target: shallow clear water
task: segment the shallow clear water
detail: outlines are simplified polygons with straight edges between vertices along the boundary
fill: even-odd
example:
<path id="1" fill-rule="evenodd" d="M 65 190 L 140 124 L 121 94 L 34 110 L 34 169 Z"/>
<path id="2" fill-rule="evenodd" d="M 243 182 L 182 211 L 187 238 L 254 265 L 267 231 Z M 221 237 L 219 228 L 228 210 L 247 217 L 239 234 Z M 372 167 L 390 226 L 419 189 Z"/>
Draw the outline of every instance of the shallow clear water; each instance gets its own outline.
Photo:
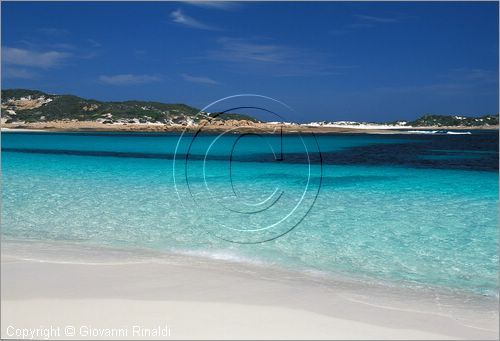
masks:
<path id="1" fill-rule="evenodd" d="M 498 297 L 498 132 L 482 132 L 469 135 L 359 135 L 283 136 L 247 136 L 236 141 L 237 135 L 197 136 L 189 149 L 193 136 L 185 136 L 177 147 L 178 134 L 67 133 L 2 133 L 2 238 L 74 241 L 90 244 L 159 249 L 218 258 L 269 264 L 295 269 L 352 276 L 366 280 L 386 281 L 409 285 L 461 290 Z"/>

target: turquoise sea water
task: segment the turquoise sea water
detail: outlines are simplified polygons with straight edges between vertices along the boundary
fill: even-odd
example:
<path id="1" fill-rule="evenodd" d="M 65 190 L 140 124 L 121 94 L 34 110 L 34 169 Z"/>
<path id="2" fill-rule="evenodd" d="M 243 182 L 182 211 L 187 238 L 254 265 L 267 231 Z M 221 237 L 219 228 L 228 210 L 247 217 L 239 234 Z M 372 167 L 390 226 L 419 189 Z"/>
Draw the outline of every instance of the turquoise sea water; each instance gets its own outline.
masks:
<path id="1" fill-rule="evenodd" d="M 178 134 L 53 133 L 17 133 L 2 133 L 2 238 L 19 240 L 67 241 L 127 248 L 154 249 L 248 262 L 398 284 L 457 290 L 498 297 L 498 132 L 483 132 L 470 135 L 340 135 L 303 136 L 250 136 L 222 135 L 184 136 L 180 143 Z"/>

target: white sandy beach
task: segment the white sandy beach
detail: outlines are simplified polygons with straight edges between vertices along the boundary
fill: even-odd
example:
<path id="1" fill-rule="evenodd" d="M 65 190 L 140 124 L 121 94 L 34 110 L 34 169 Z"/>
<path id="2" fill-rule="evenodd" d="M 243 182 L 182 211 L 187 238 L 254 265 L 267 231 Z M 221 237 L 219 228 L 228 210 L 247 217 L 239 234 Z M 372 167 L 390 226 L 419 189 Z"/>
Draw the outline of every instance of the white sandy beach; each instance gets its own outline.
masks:
<path id="1" fill-rule="evenodd" d="M 157 256 L 152 253 L 139 256 L 131 252 L 108 249 L 71 246 L 55 247 L 49 244 L 2 242 L 2 305 L 1 310 L 2 338 L 13 338 L 13 333 L 50 333 L 51 338 L 67 339 L 124 338 L 169 339 L 416 339 L 498 339 L 498 316 L 497 305 L 493 300 L 467 297 L 455 297 L 433 293 L 405 290 L 345 281 L 330 281 L 320 277 L 263 268 L 241 263 L 233 263 L 176 255 Z M 165 333 L 157 338 L 154 333 Z"/>

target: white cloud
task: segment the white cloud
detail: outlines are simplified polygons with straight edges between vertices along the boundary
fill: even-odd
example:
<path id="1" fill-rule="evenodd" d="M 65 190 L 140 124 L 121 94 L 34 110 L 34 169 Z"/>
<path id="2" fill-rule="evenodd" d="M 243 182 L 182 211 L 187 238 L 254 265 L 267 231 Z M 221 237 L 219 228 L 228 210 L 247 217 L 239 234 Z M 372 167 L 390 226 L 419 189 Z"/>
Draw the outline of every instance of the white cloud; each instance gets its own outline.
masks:
<path id="1" fill-rule="evenodd" d="M 348 68 L 332 65 L 329 61 L 329 56 L 325 54 L 309 49 L 279 44 L 276 44 L 269 40 L 255 39 L 225 38 L 218 39 L 219 48 L 218 49 L 207 52 L 207 58 L 240 66 L 240 69 L 246 72 L 263 72 L 269 75 L 280 76 L 329 75 L 338 74 L 340 69 Z"/>
<path id="2" fill-rule="evenodd" d="M 177 9 L 177 10 L 170 13 L 170 16 L 173 22 L 189 27 L 198 29 L 209 30 L 218 30 L 218 29 L 214 27 L 201 22 L 200 21 L 185 14 L 179 9 Z"/>
<path id="3" fill-rule="evenodd" d="M 154 75 L 148 75 L 142 74 L 144 75 L 132 74 L 119 74 L 115 75 L 102 75 L 98 78 L 101 82 L 112 85 L 129 85 L 144 84 L 149 83 L 161 81 L 161 77 Z"/>
<path id="4" fill-rule="evenodd" d="M 7 64 L 32 67 L 47 68 L 58 66 L 71 56 L 71 54 L 66 52 L 54 51 L 50 51 L 42 52 L 31 50 L 19 48 L 7 47 L 2 48 L 2 60 Z"/>
<path id="5" fill-rule="evenodd" d="M 231 1 L 216 1 L 198 0 L 195 0 L 191 1 L 183 1 L 183 4 L 184 3 L 195 6 L 207 8 L 212 9 L 226 10 L 230 10 L 238 8 L 242 4 Z"/>
<path id="6" fill-rule="evenodd" d="M 70 50 L 74 51 L 78 49 L 78 47 L 77 46 L 73 44 L 63 43 L 54 43 L 56 44 L 51 44 L 47 46 L 55 49 L 66 50 Z"/>
<path id="7" fill-rule="evenodd" d="M 422 84 L 410 85 L 412 84 L 393 86 L 386 86 L 378 89 L 385 92 L 400 93 L 413 93 L 422 92 L 443 95 L 460 95 L 470 93 L 470 89 L 488 89 L 498 83 L 498 73 L 495 71 L 476 68 L 460 68 L 456 69 L 453 69 L 443 74 L 437 76 L 434 82 L 430 82 Z"/>
<path id="8" fill-rule="evenodd" d="M 87 39 L 87 41 L 92 47 L 97 48 L 102 46 L 103 45 L 99 42 L 93 39 L 89 39 L 91 38 Z"/>
<path id="9" fill-rule="evenodd" d="M 187 74 L 182 74 L 181 77 L 186 81 L 195 83 L 206 84 L 210 84 L 212 85 L 219 84 L 218 82 L 208 77 L 200 76 L 195 76 Z"/>
<path id="10" fill-rule="evenodd" d="M 32 72 L 25 69 L 22 69 L 9 67 L 8 66 L 3 73 L 3 77 L 7 78 L 28 79 L 32 79 L 36 77 L 36 76 L 37 75 Z"/>
<path id="11" fill-rule="evenodd" d="M 400 22 L 400 18 L 392 17 L 384 17 L 368 15 L 356 15 L 355 17 L 363 21 L 375 23 L 393 23 Z"/>
<path id="12" fill-rule="evenodd" d="M 66 29 L 56 28 L 40 28 L 39 31 L 44 34 L 52 36 L 65 36 L 70 34 L 70 31 Z"/>
<path id="13" fill-rule="evenodd" d="M 359 29 L 368 29 L 373 28 L 380 25 L 398 23 L 402 22 L 406 18 L 410 18 L 407 16 L 399 16 L 387 17 L 368 15 L 360 14 L 352 16 L 357 20 L 340 28 L 331 30 L 329 33 L 335 35 L 342 35 L 353 32 Z"/>
<path id="14" fill-rule="evenodd" d="M 450 70 L 447 74 L 442 75 L 441 78 L 445 78 L 454 81 L 461 81 L 481 83 L 482 82 L 498 82 L 498 72 L 491 70 L 482 69 L 478 68 L 467 68 L 461 67 L 463 68 L 458 68 Z"/>
<path id="15" fill-rule="evenodd" d="M 250 40 L 230 38 L 220 38 L 219 42 L 221 46 L 221 50 L 211 52 L 210 56 L 216 59 L 231 61 L 247 61 L 273 63 L 279 63 L 294 57 L 291 56 L 294 55 L 301 54 L 298 49 L 273 44 L 258 42 Z"/>

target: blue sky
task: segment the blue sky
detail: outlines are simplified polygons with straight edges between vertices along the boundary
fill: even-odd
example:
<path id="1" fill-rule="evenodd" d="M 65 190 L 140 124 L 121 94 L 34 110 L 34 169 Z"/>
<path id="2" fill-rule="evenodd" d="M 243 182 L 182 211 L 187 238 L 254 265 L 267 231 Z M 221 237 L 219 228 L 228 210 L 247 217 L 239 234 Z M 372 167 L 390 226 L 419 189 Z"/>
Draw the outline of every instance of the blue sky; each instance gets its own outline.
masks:
<path id="1" fill-rule="evenodd" d="M 365 120 L 380 121 L 415 118 L 425 113 L 478 115 L 498 112 L 498 2 L 386 2 L 382 3 L 352 2 L 197 3 L 189 2 L 77 2 L 2 2 L 2 88 L 30 88 L 55 93 L 69 93 L 100 100 L 121 100 L 136 99 L 189 104 L 200 108 L 217 99 L 239 93 L 255 93 L 277 98 L 295 109 L 292 120 L 302 121 L 323 120 Z"/>

